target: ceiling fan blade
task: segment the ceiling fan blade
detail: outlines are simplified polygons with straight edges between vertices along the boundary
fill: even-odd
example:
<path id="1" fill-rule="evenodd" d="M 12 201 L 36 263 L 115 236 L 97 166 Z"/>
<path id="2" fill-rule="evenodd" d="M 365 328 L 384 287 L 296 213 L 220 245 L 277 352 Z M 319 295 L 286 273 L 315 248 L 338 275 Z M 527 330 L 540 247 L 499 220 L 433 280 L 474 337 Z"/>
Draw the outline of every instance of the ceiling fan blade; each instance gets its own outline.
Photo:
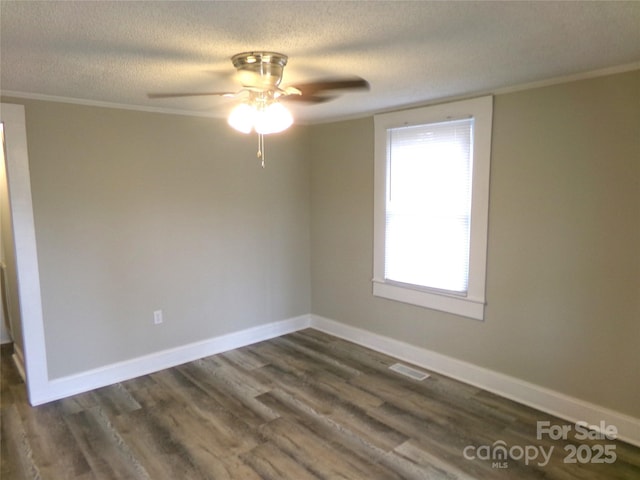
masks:
<path id="1" fill-rule="evenodd" d="M 292 86 L 300 91 L 303 97 L 308 96 L 312 97 L 318 93 L 331 90 L 353 90 L 357 89 L 364 90 L 369 90 L 370 87 L 369 82 L 362 78 L 358 77 L 348 77 L 346 78 L 331 78 Z"/>
<path id="2" fill-rule="evenodd" d="M 237 93 L 233 92 L 201 92 L 199 93 L 150 93 L 147 95 L 149 99 L 164 98 L 184 97 L 199 96 L 220 96 L 235 97 Z"/>
<path id="3" fill-rule="evenodd" d="M 282 101 L 288 102 L 311 103 L 315 104 L 328 102 L 338 97 L 335 95 L 331 96 L 323 95 L 303 95 L 292 94 L 280 97 Z"/>

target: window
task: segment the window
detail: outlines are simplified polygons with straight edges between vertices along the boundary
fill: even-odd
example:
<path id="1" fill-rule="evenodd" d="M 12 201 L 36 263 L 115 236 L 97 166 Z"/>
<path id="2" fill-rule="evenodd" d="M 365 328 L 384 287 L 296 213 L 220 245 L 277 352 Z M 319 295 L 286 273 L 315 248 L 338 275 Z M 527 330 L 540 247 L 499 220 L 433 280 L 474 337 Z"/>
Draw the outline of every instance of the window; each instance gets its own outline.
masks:
<path id="1" fill-rule="evenodd" d="M 374 266 L 373 295 L 479 319 L 484 317 L 489 176 L 492 110 L 492 96 L 375 116 L 375 171 Z"/>

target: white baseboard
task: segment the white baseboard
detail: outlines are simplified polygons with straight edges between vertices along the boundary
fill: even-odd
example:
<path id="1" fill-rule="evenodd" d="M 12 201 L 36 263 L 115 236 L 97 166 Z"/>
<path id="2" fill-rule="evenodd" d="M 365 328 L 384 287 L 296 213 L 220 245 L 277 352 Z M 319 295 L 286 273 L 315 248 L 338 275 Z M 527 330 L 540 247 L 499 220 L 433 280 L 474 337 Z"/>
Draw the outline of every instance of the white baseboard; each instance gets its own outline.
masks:
<path id="1" fill-rule="evenodd" d="M 283 335 L 306 328 L 310 326 L 310 314 L 263 325 L 178 347 L 72 375 L 50 380 L 45 387 L 36 392 L 31 392 L 30 403 L 35 406 L 116 383 L 159 371 L 202 358 Z"/>
<path id="2" fill-rule="evenodd" d="M 487 369 L 441 354 L 319 316 L 311 314 L 311 327 L 321 331 L 411 363 L 472 385 L 572 422 L 584 421 L 591 425 L 599 425 L 601 421 L 618 428 L 618 439 L 640 447 L 640 419 L 629 416 L 504 374 Z"/>

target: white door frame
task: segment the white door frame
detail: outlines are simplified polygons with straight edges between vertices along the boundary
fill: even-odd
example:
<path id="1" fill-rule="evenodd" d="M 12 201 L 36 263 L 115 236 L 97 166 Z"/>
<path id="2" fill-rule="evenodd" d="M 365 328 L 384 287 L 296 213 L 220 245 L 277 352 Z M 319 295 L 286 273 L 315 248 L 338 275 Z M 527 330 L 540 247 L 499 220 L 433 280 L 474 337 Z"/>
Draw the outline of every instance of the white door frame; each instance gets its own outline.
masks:
<path id="1" fill-rule="evenodd" d="M 40 403 L 38 399 L 43 398 L 49 383 L 47 367 L 45 339 L 39 274 L 33 209 L 27 145 L 25 110 L 23 105 L 1 103 L 0 108 L 0 120 L 4 125 L 6 152 L 6 165 L 13 225 L 21 321 L 22 325 L 23 355 L 25 379 L 29 400 L 32 405 Z"/>

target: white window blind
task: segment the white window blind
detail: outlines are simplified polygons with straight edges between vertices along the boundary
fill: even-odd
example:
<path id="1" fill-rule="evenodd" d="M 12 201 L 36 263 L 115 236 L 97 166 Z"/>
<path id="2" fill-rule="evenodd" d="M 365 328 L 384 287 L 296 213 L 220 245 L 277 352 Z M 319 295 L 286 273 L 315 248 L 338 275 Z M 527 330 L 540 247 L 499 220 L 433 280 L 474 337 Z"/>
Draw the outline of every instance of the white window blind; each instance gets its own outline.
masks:
<path id="1" fill-rule="evenodd" d="M 473 118 L 397 128 L 388 129 L 389 164 L 386 211 L 385 277 L 388 280 L 465 295 L 468 287 L 471 203 Z"/>

